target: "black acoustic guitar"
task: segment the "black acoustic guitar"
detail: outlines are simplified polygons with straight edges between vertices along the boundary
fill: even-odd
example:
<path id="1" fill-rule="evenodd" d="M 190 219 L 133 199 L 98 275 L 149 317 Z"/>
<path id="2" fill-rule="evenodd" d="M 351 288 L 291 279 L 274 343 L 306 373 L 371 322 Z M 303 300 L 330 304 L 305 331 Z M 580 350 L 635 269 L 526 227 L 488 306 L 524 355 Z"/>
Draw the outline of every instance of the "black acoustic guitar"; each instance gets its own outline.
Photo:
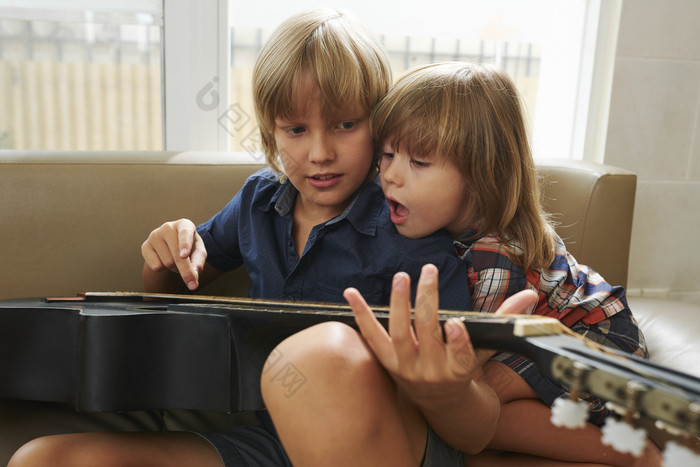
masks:
<path id="1" fill-rule="evenodd" d="M 0 397 L 69 403 L 82 411 L 122 411 L 179 408 L 229 412 L 262 409 L 259 381 L 263 372 L 276 379 L 292 394 L 306 379 L 283 355 L 269 354 L 282 339 L 304 328 L 330 319 L 354 325 L 354 318 L 348 306 L 309 303 L 130 293 L 89 293 L 77 298 L 0 301 Z M 440 318 L 462 315 L 475 347 L 514 352 L 531 359 L 544 374 L 568 387 L 600 397 L 643 417 L 695 437 L 700 436 L 700 379 L 633 356 L 602 347 L 574 333 L 554 319 L 534 316 L 501 316 L 444 311 Z M 386 323 L 387 309 L 379 309 L 376 315 Z"/>

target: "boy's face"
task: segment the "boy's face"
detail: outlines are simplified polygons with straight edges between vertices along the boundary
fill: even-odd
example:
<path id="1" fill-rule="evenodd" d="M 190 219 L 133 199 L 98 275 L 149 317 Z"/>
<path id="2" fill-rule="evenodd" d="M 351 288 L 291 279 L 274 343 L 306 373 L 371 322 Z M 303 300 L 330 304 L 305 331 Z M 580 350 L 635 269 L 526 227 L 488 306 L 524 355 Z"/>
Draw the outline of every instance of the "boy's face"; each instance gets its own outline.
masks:
<path id="1" fill-rule="evenodd" d="M 373 145 L 370 138 L 368 114 L 359 105 L 354 108 L 347 108 L 340 115 L 325 119 L 321 112 L 320 90 L 313 80 L 307 79 L 300 92 L 297 101 L 306 104 L 297 109 L 294 117 L 276 119 L 274 134 L 276 143 L 286 174 L 299 192 L 295 206 L 295 213 L 308 214 L 320 223 L 341 213 L 349 203 L 350 198 L 367 178 L 373 160 Z"/>
<path id="2" fill-rule="evenodd" d="M 421 238 L 445 227 L 454 236 L 458 236 L 473 226 L 469 207 L 466 182 L 455 165 L 446 159 L 434 156 L 414 156 L 396 151 L 388 145 L 384 145 L 380 165 L 381 185 L 391 209 L 391 219 L 400 234 L 410 238 Z"/>

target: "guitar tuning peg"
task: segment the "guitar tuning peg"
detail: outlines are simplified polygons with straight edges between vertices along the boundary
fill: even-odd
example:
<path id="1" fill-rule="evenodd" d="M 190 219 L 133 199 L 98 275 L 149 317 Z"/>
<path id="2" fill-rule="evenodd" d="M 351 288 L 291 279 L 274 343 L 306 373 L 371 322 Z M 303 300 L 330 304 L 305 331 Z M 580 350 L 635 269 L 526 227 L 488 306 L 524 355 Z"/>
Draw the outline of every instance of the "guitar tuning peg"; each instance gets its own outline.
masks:
<path id="1" fill-rule="evenodd" d="M 552 412 L 551 421 L 555 426 L 574 429 L 584 427 L 588 416 L 588 403 L 579 399 L 580 392 L 585 386 L 584 382 L 591 369 L 590 367 L 579 362 L 573 362 L 572 365 L 561 368 L 566 377 L 570 392 L 568 398 L 563 396 L 556 399 L 551 408 Z"/>
<path id="2" fill-rule="evenodd" d="M 611 446 L 620 452 L 626 453 L 630 453 L 636 456 L 640 456 L 645 448 L 647 437 L 644 428 L 635 428 L 633 425 L 637 410 L 640 404 L 640 398 L 647 389 L 644 385 L 634 381 L 628 381 L 625 387 L 625 397 L 626 407 L 620 407 L 615 404 L 608 403 L 608 406 L 612 411 L 623 414 L 622 420 L 617 420 L 611 416 L 607 418 L 602 428 L 603 436 L 602 443 Z"/>
<path id="3" fill-rule="evenodd" d="M 584 401 L 573 398 L 560 397 L 553 402 L 551 421 L 555 426 L 562 427 L 571 428 L 571 429 L 584 427 L 588 416 L 588 404 Z"/>
<path id="4" fill-rule="evenodd" d="M 667 441 L 663 454 L 663 467 L 671 467 L 682 466 L 687 467 L 696 466 L 700 466 L 700 455 L 697 454 L 690 449 L 673 441 Z"/>
<path id="5" fill-rule="evenodd" d="M 603 436 L 602 443 L 610 446 L 622 453 L 630 453 L 636 456 L 640 456 L 644 449 L 646 442 L 646 431 L 642 428 L 636 428 L 625 421 L 619 421 L 610 415 L 606 420 L 602 428 Z"/>

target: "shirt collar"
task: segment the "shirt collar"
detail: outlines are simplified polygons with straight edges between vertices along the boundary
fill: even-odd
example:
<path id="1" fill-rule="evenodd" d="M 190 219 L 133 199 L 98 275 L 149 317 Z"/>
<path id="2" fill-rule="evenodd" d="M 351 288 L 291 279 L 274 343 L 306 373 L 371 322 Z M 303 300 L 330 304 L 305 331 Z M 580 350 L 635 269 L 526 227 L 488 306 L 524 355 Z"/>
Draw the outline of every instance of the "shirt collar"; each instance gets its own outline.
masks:
<path id="1" fill-rule="evenodd" d="M 386 201 L 377 179 L 373 179 L 365 182 L 360 188 L 344 211 L 344 212 L 327 222 L 326 226 L 339 222 L 346 218 L 357 231 L 363 234 L 372 236 L 376 234 L 377 226 Z M 378 198 L 382 202 L 377 202 Z"/>
<path id="2" fill-rule="evenodd" d="M 377 179 L 365 182 L 355 194 L 349 204 L 342 213 L 326 222 L 324 226 L 332 225 L 347 219 L 358 232 L 367 235 L 375 235 L 380 216 L 386 202 Z M 279 187 L 271 198 L 266 210 L 273 208 L 281 216 L 290 216 L 298 191 L 287 178 Z M 377 196 L 384 201 L 381 203 L 376 202 Z"/>
<path id="3" fill-rule="evenodd" d="M 273 207 L 280 216 L 285 216 L 290 215 L 298 191 L 290 181 L 287 178 L 279 187 L 269 202 L 268 209 Z"/>
<path id="4" fill-rule="evenodd" d="M 460 258 L 464 259 L 464 255 L 469 252 L 472 248 L 474 243 L 478 240 L 484 236 L 479 233 L 477 229 L 473 228 L 463 233 L 456 238 L 453 242 L 458 255 Z"/>

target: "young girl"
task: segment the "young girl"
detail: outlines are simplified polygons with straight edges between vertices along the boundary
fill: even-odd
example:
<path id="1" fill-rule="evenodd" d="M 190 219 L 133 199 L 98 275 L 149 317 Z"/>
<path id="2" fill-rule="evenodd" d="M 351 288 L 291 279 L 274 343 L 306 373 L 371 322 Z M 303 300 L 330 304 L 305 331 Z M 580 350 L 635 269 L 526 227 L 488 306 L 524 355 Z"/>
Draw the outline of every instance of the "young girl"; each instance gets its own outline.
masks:
<path id="1" fill-rule="evenodd" d="M 450 232 L 469 270 L 469 288 L 474 310 L 492 312 L 517 291 L 533 290 L 539 298 L 529 312 L 554 317 L 574 330 L 602 344 L 646 357 L 645 342 L 630 312 L 622 288 L 609 286 L 594 270 L 576 263 L 552 228 L 540 203 L 538 183 L 516 88 L 505 73 L 494 68 L 461 63 L 443 63 L 419 68 L 402 77 L 374 110 L 371 117 L 372 135 L 380 143 L 380 178 L 391 212 L 391 219 L 401 234 L 417 239 L 444 227 Z M 515 355 L 500 354 L 483 366 L 484 377 L 500 400 L 500 416 L 492 433 L 487 420 L 484 429 L 494 435 L 484 444 L 488 449 L 478 456 L 464 456 L 464 444 L 470 434 L 457 424 L 436 418 L 435 401 L 454 408 L 455 419 L 459 419 L 461 398 L 471 397 L 465 389 L 461 397 L 454 393 L 455 372 L 449 348 L 456 329 L 446 326 L 447 341 L 425 349 L 426 332 L 422 330 L 424 304 L 416 302 L 414 332 L 408 323 L 407 279 L 398 275 L 393 284 L 404 297 L 391 305 L 397 325 L 390 324 L 388 334 L 375 322 L 357 290 L 345 291 L 367 344 L 393 379 L 393 384 L 366 376 L 366 365 L 357 365 L 356 373 L 362 377 L 364 391 L 344 391 L 322 375 L 326 365 L 317 359 L 312 367 L 304 364 L 309 355 L 323 355 L 335 364 L 336 354 L 321 351 L 327 344 L 315 329 L 306 343 L 312 350 L 301 351 L 296 335 L 281 344 L 281 350 L 295 349 L 295 364 L 308 369 L 306 376 L 311 381 L 324 381 L 327 385 L 311 403 L 325 408 L 324 394 L 341 393 L 352 400 L 383 399 L 406 405 L 407 398 L 428 421 L 432 430 L 448 444 L 443 448 L 455 464 L 555 465 L 576 462 L 619 465 L 658 461 L 659 453 L 650 444 L 644 457 L 636 460 L 602 444 L 599 426 L 607 414 L 600 400 L 590 399 L 590 420 L 584 429 L 572 430 L 551 425 L 550 405 L 567 390 L 539 373 L 530 361 Z M 336 436 L 333 428 L 340 418 L 357 425 L 370 418 L 363 412 L 335 411 L 336 420 L 306 415 L 315 411 L 307 406 L 303 413 L 281 400 L 278 389 L 263 380 L 263 396 L 292 460 L 313 458 L 316 445 L 299 432 L 287 442 L 288 423 L 310 425 L 329 438 Z M 429 281 L 437 282 L 434 270 Z"/>
<path id="2" fill-rule="evenodd" d="M 141 247 L 145 261 L 143 274 L 146 290 L 163 292 L 176 291 L 186 285 L 191 290 L 222 272 L 244 264 L 252 280 L 250 295 L 256 298 L 340 302 L 344 286 L 356 286 L 373 304 L 389 303 L 389 283 L 396 270 L 408 270 L 417 279 L 422 265 L 429 260 L 437 262 L 445 279 L 439 298 L 457 309 L 468 309 L 466 269 L 453 252 L 452 240 L 445 232 L 414 240 L 400 236 L 392 224 L 380 186 L 374 180 L 374 150 L 369 129 L 369 112 L 390 87 L 391 77 L 388 60 L 380 45 L 361 27 L 339 11 L 317 10 L 292 16 L 275 31 L 259 55 L 254 71 L 253 83 L 256 112 L 269 169 L 254 174 L 236 196 L 221 212 L 199 227 L 185 219 L 167 223 L 155 230 Z M 265 413 L 256 425 L 234 428 L 228 433 L 88 433 L 39 438 L 22 447 L 13 458 L 10 465 L 220 465 L 222 460 L 227 465 L 285 465 L 290 464 Z"/>

